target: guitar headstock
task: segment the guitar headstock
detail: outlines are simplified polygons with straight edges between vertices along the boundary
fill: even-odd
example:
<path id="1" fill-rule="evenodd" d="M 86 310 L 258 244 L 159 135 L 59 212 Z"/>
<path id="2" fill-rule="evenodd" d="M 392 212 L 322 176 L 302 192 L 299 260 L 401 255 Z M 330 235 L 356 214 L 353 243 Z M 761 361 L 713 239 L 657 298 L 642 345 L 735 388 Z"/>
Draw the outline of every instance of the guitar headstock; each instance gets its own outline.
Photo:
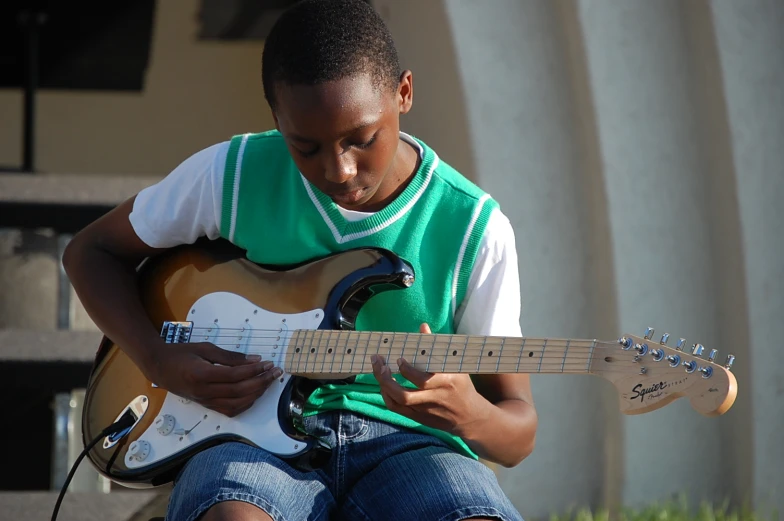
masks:
<path id="1" fill-rule="evenodd" d="M 640 414 L 660 408 L 680 397 L 688 397 L 693 408 L 705 416 L 717 416 L 726 412 L 734 403 L 737 392 L 737 382 L 730 369 L 734 360 L 734 355 L 728 355 L 724 366 L 715 362 L 717 350 L 713 349 L 705 356 L 704 347 L 700 344 L 687 345 L 685 339 L 680 339 L 674 348 L 667 345 L 669 334 L 663 335 L 660 340 L 653 340 L 654 329 L 648 328 L 644 336 L 624 335 L 618 340 L 617 350 L 609 349 L 594 357 L 589 371 L 610 380 L 619 392 L 621 411 L 626 414 Z"/>

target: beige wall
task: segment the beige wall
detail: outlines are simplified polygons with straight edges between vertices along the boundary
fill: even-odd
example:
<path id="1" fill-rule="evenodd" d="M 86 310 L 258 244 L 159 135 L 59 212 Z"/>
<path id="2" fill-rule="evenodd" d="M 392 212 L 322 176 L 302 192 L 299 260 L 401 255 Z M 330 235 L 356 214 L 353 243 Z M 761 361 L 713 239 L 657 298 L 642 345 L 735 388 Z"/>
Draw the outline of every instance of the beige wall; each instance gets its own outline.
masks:
<path id="1" fill-rule="evenodd" d="M 36 159 L 37 170 L 60 173 L 163 174 L 198 149 L 242 132 L 264 130 L 273 125 L 263 94 L 260 76 L 262 42 L 221 43 L 196 41 L 198 0 L 169 0 L 157 3 L 149 67 L 144 90 L 139 93 L 113 93 L 41 91 L 38 97 Z M 2 90 L 0 96 L 0 165 L 20 165 L 22 141 L 22 94 L 20 90 Z"/>
<path id="2" fill-rule="evenodd" d="M 447 21 L 445 6 L 442 1 L 402 0 L 373 0 L 372 3 L 386 23 L 395 40 L 402 69 L 410 69 L 413 75 L 414 99 L 412 110 L 401 119 L 401 129 L 422 139 L 437 152 L 441 160 L 446 162 L 470 179 L 475 180 L 477 167 L 474 162 L 473 151 L 467 117 L 463 83 L 458 72 L 451 25 Z"/>

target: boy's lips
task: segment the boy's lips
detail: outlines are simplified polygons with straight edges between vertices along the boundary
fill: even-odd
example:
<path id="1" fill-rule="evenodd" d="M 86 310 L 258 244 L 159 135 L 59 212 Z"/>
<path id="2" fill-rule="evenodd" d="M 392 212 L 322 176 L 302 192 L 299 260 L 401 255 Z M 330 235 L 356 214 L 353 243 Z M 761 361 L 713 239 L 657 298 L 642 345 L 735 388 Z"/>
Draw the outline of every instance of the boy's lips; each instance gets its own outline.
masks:
<path id="1" fill-rule="evenodd" d="M 348 192 L 332 193 L 329 194 L 330 198 L 337 203 L 351 204 L 355 204 L 361 200 L 364 196 L 366 192 L 366 188 L 360 188 L 360 189 L 349 191 Z"/>

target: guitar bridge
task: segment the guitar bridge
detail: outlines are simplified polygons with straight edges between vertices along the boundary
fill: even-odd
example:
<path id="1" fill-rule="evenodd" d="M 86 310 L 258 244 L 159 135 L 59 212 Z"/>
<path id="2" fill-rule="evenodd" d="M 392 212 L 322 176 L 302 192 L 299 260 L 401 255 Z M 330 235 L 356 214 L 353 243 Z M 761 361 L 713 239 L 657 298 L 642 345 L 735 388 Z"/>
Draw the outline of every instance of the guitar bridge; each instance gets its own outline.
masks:
<path id="1" fill-rule="evenodd" d="M 164 339 L 166 343 L 187 343 L 190 339 L 193 326 L 193 322 L 183 321 L 185 322 L 165 321 L 163 324 L 160 335 Z"/>

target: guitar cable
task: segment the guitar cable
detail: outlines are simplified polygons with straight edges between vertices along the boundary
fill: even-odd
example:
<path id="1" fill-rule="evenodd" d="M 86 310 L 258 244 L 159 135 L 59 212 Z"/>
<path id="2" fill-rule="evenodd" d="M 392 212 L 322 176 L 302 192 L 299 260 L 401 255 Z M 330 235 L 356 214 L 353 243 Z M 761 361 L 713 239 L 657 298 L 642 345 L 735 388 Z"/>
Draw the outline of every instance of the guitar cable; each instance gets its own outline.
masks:
<path id="1" fill-rule="evenodd" d="M 100 440 L 106 437 L 119 433 L 133 425 L 136 420 L 129 408 L 115 423 L 105 429 L 88 444 L 76 459 L 62 487 L 53 511 L 51 521 L 55 521 L 65 494 L 70 483 L 81 461 Z"/>

